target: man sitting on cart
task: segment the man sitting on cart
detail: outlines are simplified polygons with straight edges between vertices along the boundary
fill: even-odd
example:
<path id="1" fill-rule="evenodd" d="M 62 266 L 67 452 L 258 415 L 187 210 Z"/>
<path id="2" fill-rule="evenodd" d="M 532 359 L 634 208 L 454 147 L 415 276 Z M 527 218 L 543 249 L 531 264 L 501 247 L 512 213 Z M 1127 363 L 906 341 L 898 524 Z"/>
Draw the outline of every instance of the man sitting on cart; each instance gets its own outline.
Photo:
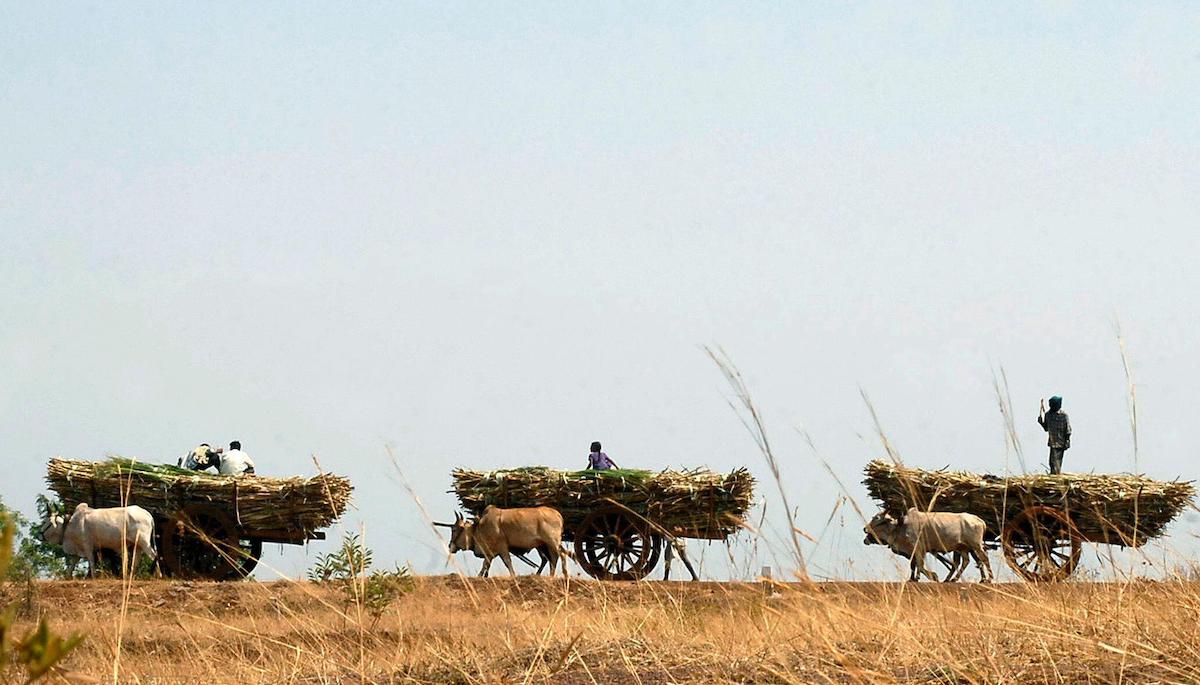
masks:
<path id="1" fill-rule="evenodd" d="M 241 448 L 241 442 L 236 440 L 230 443 L 229 447 L 229 451 L 222 456 L 219 471 L 223 475 L 230 475 L 255 474 L 255 465 L 253 461 Z"/>
<path id="2" fill-rule="evenodd" d="M 1062 399 L 1059 395 L 1049 399 L 1049 412 L 1043 399 L 1038 419 L 1039 423 L 1048 434 L 1049 458 L 1050 474 L 1060 474 L 1062 469 L 1062 463 L 1065 451 L 1070 447 L 1071 430 L 1068 415 L 1061 411 Z"/>
<path id="3" fill-rule="evenodd" d="M 177 462 L 178 466 L 191 470 L 203 471 L 212 468 L 220 469 L 221 461 L 220 453 L 223 451 L 221 447 L 215 450 L 207 443 L 202 443 L 187 454 L 186 457 L 180 458 Z"/>
<path id="4" fill-rule="evenodd" d="M 594 441 L 591 445 L 587 468 L 593 470 L 605 470 L 619 468 L 619 466 L 602 451 L 602 447 L 600 441 Z"/>

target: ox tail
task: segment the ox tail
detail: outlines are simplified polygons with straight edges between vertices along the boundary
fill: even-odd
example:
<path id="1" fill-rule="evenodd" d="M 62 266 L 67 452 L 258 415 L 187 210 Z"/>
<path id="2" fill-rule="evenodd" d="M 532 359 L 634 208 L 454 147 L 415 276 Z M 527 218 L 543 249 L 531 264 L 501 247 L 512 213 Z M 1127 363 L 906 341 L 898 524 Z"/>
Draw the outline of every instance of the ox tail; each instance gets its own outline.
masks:
<path id="1" fill-rule="evenodd" d="M 148 537 L 148 545 L 153 555 L 154 574 L 156 578 L 162 578 L 161 561 L 161 556 L 158 548 L 157 537 L 155 533 L 157 525 L 152 516 L 150 529 Z"/>

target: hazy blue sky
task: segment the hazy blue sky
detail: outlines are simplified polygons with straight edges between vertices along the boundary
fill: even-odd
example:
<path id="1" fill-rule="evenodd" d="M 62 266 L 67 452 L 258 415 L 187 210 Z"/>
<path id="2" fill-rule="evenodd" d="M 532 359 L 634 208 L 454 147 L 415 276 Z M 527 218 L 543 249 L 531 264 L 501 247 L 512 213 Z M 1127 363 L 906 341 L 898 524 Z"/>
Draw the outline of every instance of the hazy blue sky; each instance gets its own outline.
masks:
<path id="1" fill-rule="evenodd" d="M 830 519 L 839 491 L 796 429 L 805 429 L 862 507 L 861 466 L 881 452 L 858 388 L 870 394 L 890 435 L 910 464 L 1003 471 L 1006 457 L 990 369 L 1007 368 L 1027 461 L 1044 470 L 1044 437 L 1034 420 L 1039 397 L 1062 394 L 1076 430 L 1067 470 L 1131 470 L 1132 446 L 1114 319 L 1121 318 L 1139 386 L 1142 469 L 1156 478 L 1196 477 L 1200 438 L 1195 417 L 1200 341 L 1197 196 L 1200 180 L 1200 13 L 1191 3 L 1096 3 L 868 5 L 741 4 L 160 4 L 2 2 L 0 10 L 0 428 L 7 460 L 0 497 L 30 512 L 50 455 L 95 459 L 111 452 L 170 462 L 195 442 L 241 440 L 264 474 L 312 474 L 311 454 L 357 485 L 348 527 L 364 524 L 378 558 L 439 572 L 447 568 L 385 456 L 389 443 L 433 514 L 449 517 L 451 467 L 582 466 L 593 438 L 624 466 L 766 467 L 726 401 L 730 392 L 700 346 L 721 344 L 741 367 L 769 422 L 801 526 L 822 540 L 808 547 L 817 574 L 857 577 L 896 574 L 886 552 L 861 547 L 861 521 L 845 507 Z M 265 562 L 295 575 L 318 548 L 268 552 Z M 1174 527 L 1170 547 L 1191 552 L 1200 521 L 1191 515 Z M 730 573 L 723 548 L 694 545 L 712 576 Z"/>

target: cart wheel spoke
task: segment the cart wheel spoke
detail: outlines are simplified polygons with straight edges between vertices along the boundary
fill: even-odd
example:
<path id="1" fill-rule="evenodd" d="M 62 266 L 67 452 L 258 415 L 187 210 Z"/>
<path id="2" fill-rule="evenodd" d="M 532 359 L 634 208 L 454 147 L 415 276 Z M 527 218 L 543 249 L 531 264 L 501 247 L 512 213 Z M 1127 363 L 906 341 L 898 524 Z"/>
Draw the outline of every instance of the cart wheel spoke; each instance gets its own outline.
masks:
<path id="1" fill-rule="evenodd" d="M 619 555 L 614 554 L 609 557 L 606 563 L 605 568 L 607 569 L 611 568 L 620 569 L 620 559 Z"/>

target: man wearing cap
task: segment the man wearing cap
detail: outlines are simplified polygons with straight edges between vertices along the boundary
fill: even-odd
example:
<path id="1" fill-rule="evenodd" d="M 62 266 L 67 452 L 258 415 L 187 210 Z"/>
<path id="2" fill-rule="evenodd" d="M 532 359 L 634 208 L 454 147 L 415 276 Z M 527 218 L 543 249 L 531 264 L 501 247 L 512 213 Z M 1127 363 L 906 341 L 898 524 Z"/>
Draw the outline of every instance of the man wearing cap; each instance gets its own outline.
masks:
<path id="1" fill-rule="evenodd" d="M 1059 395 L 1050 398 L 1048 412 L 1046 406 L 1046 401 L 1042 399 L 1038 422 L 1048 434 L 1049 458 L 1050 474 L 1061 474 L 1064 452 L 1070 447 L 1071 431 L 1068 415 L 1061 410 L 1062 399 Z"/>

